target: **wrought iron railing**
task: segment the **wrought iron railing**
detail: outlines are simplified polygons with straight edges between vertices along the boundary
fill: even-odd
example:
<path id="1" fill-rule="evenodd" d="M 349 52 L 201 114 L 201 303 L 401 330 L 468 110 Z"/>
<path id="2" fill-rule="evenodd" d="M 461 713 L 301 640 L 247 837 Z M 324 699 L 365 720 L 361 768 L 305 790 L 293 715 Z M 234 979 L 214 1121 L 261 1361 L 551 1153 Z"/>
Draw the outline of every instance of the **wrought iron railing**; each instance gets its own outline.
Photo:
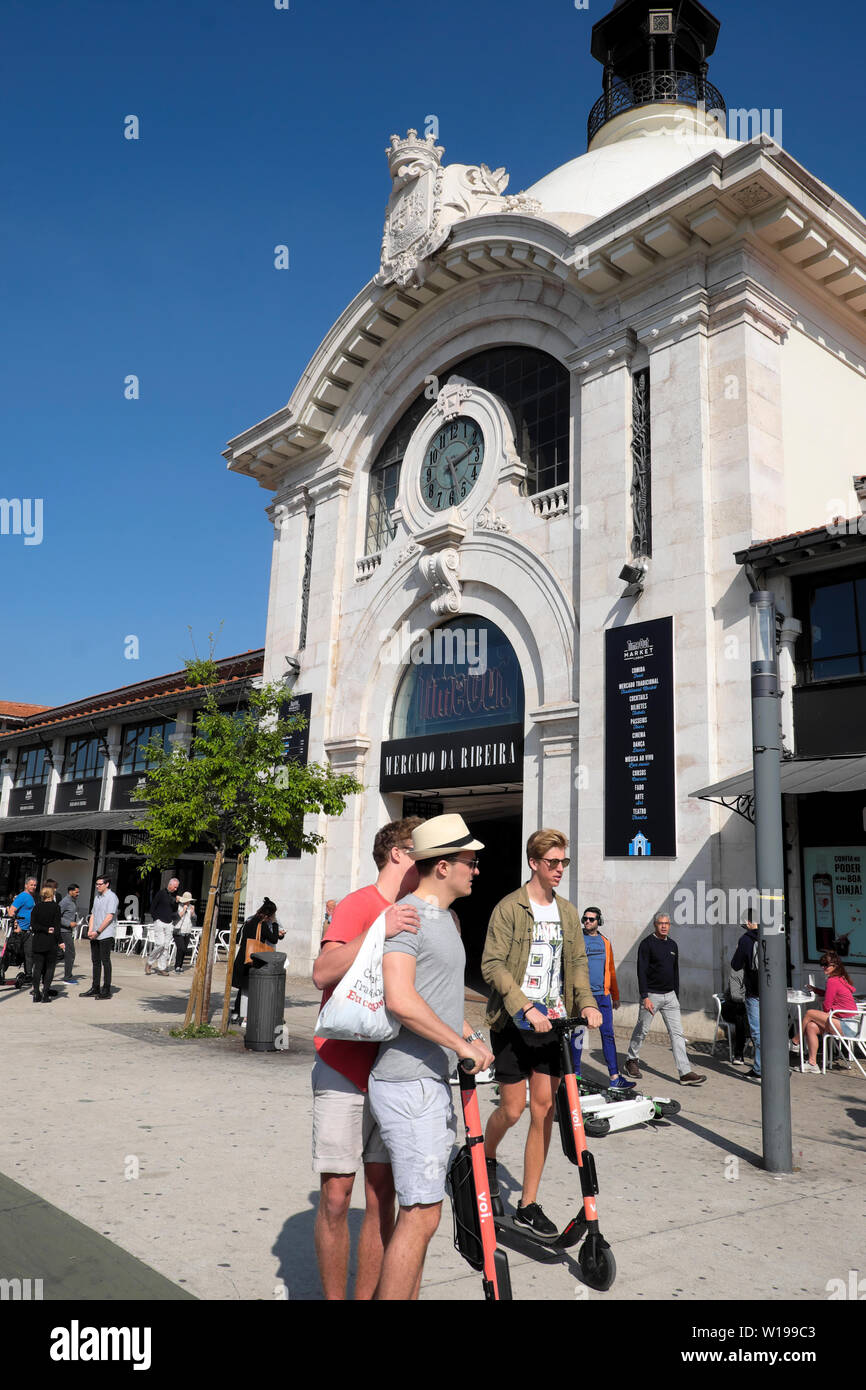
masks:
<path id="1" fill-rule="evenodd" d="M 648 104 L 662 102 L 676 103 L 726 113 L 726 104 L 720 92 L 700 74 L 690 72 L 658 69 L 654 71 L 634 75 L 628 79 L 614 81 L 591 109 L 588 120 L 588 136 L 589 142 L 605 123 L 625 111 Z"/>

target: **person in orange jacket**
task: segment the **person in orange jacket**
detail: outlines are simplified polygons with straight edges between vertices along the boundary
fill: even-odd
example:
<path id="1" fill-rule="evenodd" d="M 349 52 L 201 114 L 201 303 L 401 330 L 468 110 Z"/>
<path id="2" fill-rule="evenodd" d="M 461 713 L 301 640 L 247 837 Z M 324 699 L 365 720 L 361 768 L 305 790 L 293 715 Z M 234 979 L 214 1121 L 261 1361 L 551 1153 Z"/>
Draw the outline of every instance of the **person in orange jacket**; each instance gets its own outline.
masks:
<path id="1" fill-rule="evenodd" d="M 610 1076 L 611 1090 L 632 1091 L 636 1083 L 628 1081 L 619 1073 L 613 1023 L 613 1011 L 619 1008 L 619 994 L 611 944 L 600 930 L 603 920 L 601 910 L 593 905 L 585 909 L 581 919 L 590 978 L 590 986 L 602 1017 L 601 1030 L 602 1048 Z M 577 1030 L 573 1036 L 572 1047 L 575 1070 L 579 1077 L 584 1030 Z"/>

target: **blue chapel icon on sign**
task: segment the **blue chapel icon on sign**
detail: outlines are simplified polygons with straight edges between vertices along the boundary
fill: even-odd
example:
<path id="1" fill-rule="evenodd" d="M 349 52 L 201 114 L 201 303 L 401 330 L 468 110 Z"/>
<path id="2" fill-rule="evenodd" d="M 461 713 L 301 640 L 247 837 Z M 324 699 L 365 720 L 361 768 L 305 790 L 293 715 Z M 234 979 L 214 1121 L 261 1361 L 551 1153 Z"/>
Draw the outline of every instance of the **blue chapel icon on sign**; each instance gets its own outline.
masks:
<path id="1" fill-rule="evenodd" d="M 628 851 L 630 857 L 643 856 L 651 857 L 651 844 L 642 833 L 639 833 L 629 842 Z"/>

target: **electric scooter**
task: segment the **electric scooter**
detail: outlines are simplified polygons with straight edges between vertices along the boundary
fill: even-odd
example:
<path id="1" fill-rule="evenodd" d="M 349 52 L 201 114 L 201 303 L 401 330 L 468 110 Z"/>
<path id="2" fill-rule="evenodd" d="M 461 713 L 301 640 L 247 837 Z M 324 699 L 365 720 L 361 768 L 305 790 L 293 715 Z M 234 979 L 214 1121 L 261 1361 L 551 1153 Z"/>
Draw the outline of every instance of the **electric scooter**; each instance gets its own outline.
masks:
<path id="1" fill-rule="evenodd" d="M 627 1091 L 594 1084 L 582 1079 L 578 1069 L 577 1075 L 586 1132 L 589 1137 L 603 1137 L 607 1134 L 640 1124 L 652 1122 L 680 1112 L 680 1103 L 669 1097 L 646 1095 L 630 1087 Z M 579 1069 L 582 1052 L 575 1029 L 570 1038 L 570 1047 L 575 1068 Z"/>
<path id="2" fill-rule="evenodd" d="M 641 1093 L 628 1093 L 596 1085 L 577 1078 L 586 1133 L 589 1137 L 603 1137 L 610 1133 L 640 1124 L 652 1122 L 680 1112 L 682 1106 L 675 1099 L 659 1096 L 650 1097 Z"/>
<path id="3" fill-rule="evenodd" d="M 505 1212 L 500 1199 L 494 1200 L 494 1222 L 497 1230 L 541 1247 L 553 1253 L 570 1249 L 585 1237 L 578 1259 L 582 1280 L 591 1287 L 603 1291 L 610 1288 L 615 1279 L 616 1265 L 612 1250 L 599 1230 L 595 1197 L 599 1189 L 594 1159 L 587 1147 L 578 1081 L 575 1074 L 570 1044 L 571 1031 L 585 1022 L 579 1018 L 551 1020 L 552 1030 L 559 1034 L 563 1075 L 556 1095 L 555 1110 L 564 1154 L 579 1170 L 583 1206 L 562 1231 L 553 1236 L 545 1236 L 515 1222 L 513 1215 Z"/>
<path id="4" fill-rule="evenodd" d="M 505 1251 L 497 1247 L 493 1213 L 483 1142 L 483 1135 L 474 1074 L 466 1070 L 464 1058 L 457 1067 L 467 1141 L 454 1158 L 448 1172 L 447 1185 L 453 1208 L 455 1247 L 472 1268 L 483 1272 L 484 1298 L 489 1301 L 511 1301 L 512 1297 L 509 1266 Z"/>

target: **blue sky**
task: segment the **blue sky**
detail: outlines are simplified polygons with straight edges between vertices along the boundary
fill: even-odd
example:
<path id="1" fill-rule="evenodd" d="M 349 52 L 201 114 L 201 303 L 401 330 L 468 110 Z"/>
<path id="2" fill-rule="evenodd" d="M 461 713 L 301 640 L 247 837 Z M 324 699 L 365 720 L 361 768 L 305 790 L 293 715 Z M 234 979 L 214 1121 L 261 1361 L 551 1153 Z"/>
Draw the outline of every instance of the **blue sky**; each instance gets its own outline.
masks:
<path id="1" fill-rule="evenodd" d="M 585 116 L 601 90 L 601 69 L 589 55 L 590 28 L 611 6 L 598 0 L 578 11 L 571 0 L 440 0 L 436 7 L 397 0 L 290 0 L 290 10 L 277 10 L 272 0 L 47 0 L 5 0 L 0 38 L 3 200 L 0 221 L 5 310 L 1 326 L 3 451 L 0 496 L 43 499 L 43 541 L 26 547 L 22 536 L 0 535 L 0 639 L 4 655 L 0 699 L 54 704 L 176 669 L 191 652 L 189 626 L 201 652 L 222 622 L 217 655 L 229 655 L 264 642 L 271 531 L 262 511 L 270 497 L 251 481 L 228 473 L 219 454 L 228 439 L 285 404 L 309 358 L 333 321 L 376 270 L 389 181 L 384 149 L 390 135 L 437 115 L 446 160 L 508 167 L 514 193 L 585 150 Z M 854 0 L 816 11 L 799 0 L 785 7 L 716 0 L 723 31 L 709 73 L 731 106 L 782 108 L 784 146 L 860 210 L 866 210 L 866 176 L 859 120 L 866 18 Z M 289 246 L 291 269 L 275 270 L 273 247 Z M 139 376 L 140 399 L 124 400 L 124 378 Z M 124 117 L 140 120 L 139 140 L 124 140 Z M 139 638 L 139 660 L 123 658 L 128 635 Z"/>

